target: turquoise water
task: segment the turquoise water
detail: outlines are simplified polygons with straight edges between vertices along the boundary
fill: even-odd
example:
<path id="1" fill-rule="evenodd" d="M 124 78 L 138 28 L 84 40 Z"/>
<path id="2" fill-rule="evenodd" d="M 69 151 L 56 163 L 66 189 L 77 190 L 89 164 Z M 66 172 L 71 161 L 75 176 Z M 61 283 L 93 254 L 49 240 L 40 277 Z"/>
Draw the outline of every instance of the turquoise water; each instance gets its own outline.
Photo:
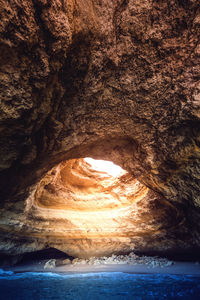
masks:
<path id="1" fill-rule="evenodd" d="M 195 300 L 200 299 L 200 277 L 188 275 L 144 274 L 108 273 L 71 274 L 73 275 L 62 275 L 50 273 L 26 273 L 16 274 L 0 272 L 0 300 L 46 300 L 50 299 L 63 300 L 97 300 L 101 299 L 103 300 L 110 299 L 123 300 L 127 299 L 134 300 L 141 300 L 145 299 L 150 300 L 160 300 L 164 299 L 168 300 L 172 299 L 175 300 L 179 299 L 186 300 L 186 299 Z"/>

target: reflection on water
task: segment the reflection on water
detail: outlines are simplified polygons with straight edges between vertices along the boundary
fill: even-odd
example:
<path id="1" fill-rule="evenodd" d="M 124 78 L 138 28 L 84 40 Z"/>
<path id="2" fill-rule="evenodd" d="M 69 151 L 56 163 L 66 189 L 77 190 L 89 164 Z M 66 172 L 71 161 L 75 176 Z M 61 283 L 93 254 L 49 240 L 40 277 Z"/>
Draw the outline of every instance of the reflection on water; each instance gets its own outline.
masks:
<path id="1" fill-rule="evenodd" d="M 109 299 L 124 300 L 128 299 L 133 300 L 141 300 L 145 299 L 150 300 L 160 300 L 164 299 L 168 300 L 173 299 L 173 300 L 180 299 L 184 300 L 189 299 L 195 300 L 200 299 L 200 277 L 188 275 L 144 274 L 109 273 L 94 273 L 82 274 L 62 275 L 50 273 L 26 273 L 16 274 L 0 272 L 0 300 L 46 300 L 50 299 L 75 300 L 88 300 Z"/>

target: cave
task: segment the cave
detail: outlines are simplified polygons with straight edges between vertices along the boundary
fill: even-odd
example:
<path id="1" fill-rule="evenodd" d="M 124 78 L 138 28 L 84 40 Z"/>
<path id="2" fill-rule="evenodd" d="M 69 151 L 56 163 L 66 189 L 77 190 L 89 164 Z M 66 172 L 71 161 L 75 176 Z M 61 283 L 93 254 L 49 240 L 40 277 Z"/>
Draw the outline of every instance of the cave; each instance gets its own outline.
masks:
<path id="1" fill-rule="evenodd" d="M 1 0 L 0 8 L 0 174 L 0 257 L 20 257 L 53 248 L 73 258 L 85 258 L 127 254 L 133 252 L 139 255 L 153 255 L 190 260 L 200 260 L 200 67 L 200 46 L 199 42 L 200 10 L 198 0 L 173 1 L 91 0 L 70 0 L 62 1 L 35 0 L 11 1 Z"/>
<path id="2" fill-rule="evenodd" d="M 1 295 L 6 299 L 40 299 L 76 299 L 178 299 L 181 295 L 188 299 L 199 299 L 200 223 L 200 16 L 199 0 L 51 0 L 0 0 L 0 285 Z"/>

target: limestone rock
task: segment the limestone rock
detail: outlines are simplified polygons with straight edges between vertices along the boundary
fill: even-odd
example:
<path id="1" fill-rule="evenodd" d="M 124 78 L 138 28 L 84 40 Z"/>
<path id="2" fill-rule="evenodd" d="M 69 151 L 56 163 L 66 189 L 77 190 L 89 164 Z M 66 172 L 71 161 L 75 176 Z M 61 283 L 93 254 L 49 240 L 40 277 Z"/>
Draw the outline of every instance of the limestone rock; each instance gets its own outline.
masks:
<path id="1" fill-rule="evenodd" d="M 45 269 L 54 269 L 56 266 L 56 259 L 51 259 L 45 263 L 44 268 Z"/>
<path id="2" fill-rule="evenodd" d="M 65 0 L 30 0 L 12 1 L 0 0 L 0 196 L 0 253 L 14 255 L 50 247 L 54 247 L 74 256 L 83 257 L 128 253 L 136 250 L 142 253 L 183 254 L 198 253 L 200 248 L 200 163 L 200 91 L 199 0 L 172 1 L 112 0 Z M 84 156 L 113 161 L 128 172 L 127 176 L 110 181 L 91 171 L 83 162 Z"/>
<path id="3" fill-rule="evenodd" d="M 83 259 L 76 258 L 72 260 L 72 265 L 83 265 L 87 264 L 87 261 Z"/>
<path id="4" fill-rule="evenodd" d="M 71 264 L 71 260 L 69 259 L 65 259 L 63 260 L 62 261 L 62 265 L 67 265 Z"/>
<path id="5" fill-rule="evenodd" d="M 107 257 L 103 257 L 95 258 L 97 257 L 92 257 L 86 260 L 77 258 L 72 261 L 73 266 L 74 265 L 85 264 L 91 265 L 118 264 L 127 264 L 136 265 L 140 264 L 148 266 L 149 268 L 162 267 L 168 267 L 174 264 L 174 262 L 169 260 L 165 258 L 154 257 L 148 256 L 138 256 L 132 252 L 128 255 L 114 255 Z"/>

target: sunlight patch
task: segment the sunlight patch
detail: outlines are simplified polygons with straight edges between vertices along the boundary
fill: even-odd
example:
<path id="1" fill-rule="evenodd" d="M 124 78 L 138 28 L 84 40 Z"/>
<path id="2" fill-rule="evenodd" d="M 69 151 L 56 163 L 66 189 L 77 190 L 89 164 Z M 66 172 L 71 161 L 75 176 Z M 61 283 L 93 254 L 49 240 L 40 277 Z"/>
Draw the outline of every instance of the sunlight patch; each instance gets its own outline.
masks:
<path id="1" fill-rule="evenodd" d="M 112 162 L 110 161 L 100 160 L 96 160 L 92 158 L 88 157 L 84 158 L 84 159 L 86 163 L 87 162 L 95 171 L 104 172 L 108 174 L 110 176 L 115 177 L 119 177 L 127 173 L 127 172 L 120 167 L 121 166 L 116 165 Z"/>

